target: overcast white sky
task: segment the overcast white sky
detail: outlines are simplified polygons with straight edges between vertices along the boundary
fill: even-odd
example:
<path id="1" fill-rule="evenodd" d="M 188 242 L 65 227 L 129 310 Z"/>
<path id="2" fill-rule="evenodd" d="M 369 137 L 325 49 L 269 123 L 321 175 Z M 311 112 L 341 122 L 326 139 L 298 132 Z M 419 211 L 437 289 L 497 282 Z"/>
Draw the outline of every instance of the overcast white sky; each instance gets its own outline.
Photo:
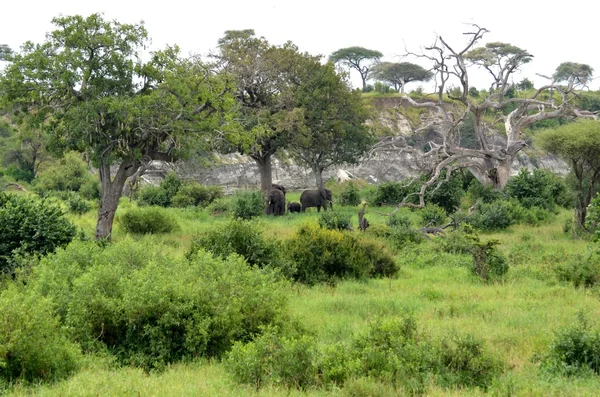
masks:
<path id="1" fill-rule="evenodd" d="M 495 1 L 473 0 L 432 0 L 428 1 L 372 0 L 363 1 L 317 0 L 285 1 L 263 0 L 164 1 L 112 0 L 89 1 L 81 0 L 33 0 L 4 2 L 0 7 L 0 43 L 17 50 L 24 41 L 43 42 L 45 33 L 54 29 L 50 19 L 61 14 L 86 16 L 96 12 L 104 13 L 105 19 L 115 19 L 123 23 L 137 23 L 144 20 L 155 50 L 169 44 L 177 44 L 187 53 L 205 54 L 216 46 L 217 41 L 226 30 L 252 29 L 273 44 L 280 44 L 290 39 L 303 51 L 327 56 L 334 51 L 343 47 L 358 46 L 381 51 L 385 61 L 398 61 L 405 47 L 417 52 L 421 47 L 432 43 L 437 32 L 456 48 L 463 46 L 465 38 L 460 34 L 466 29 L 464 23 L 475 23 L 490 30 L 481 43 L 496 41 L 507 42 L 530 52 L 535 57 L 515 79 L 516 83 L 526 76 L 538 86 L 543 82 L 535 73 L 550 75 L 561 62 L 568 61 L 589 64 L 595 71 L 594 75 L 600 76 L 600 50 L 598 44 L 598 13 L 592 0 L 556 3 L 524 0 L 501 0 Z M 478 89 L 489 88 L 489 80 L 481 74 L 470 80 Z M 589 88 L 599 90 L 600 79 L 595 79 Z M 354 71 L 353 80 L 356 87 L 360 85 L 358 73 Z"/>

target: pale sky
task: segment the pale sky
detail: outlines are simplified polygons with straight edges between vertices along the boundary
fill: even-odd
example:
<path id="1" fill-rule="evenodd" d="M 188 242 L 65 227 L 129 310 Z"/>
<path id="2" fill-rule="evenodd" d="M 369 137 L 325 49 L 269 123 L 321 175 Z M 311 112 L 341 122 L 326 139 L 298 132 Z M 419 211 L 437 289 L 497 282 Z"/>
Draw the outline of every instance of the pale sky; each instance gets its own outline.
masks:
<path id="1" fill-rule="evenodd" d="M 537 87 L 544 82 L 536 73 L 551 75 L 561 62 L 568 61 L 587 64 L 594 68 L 594 76 L 600 76 L 600 49 L 598 45 L 598 11 L 591 0 L 556 3 L 525 0 L 499 0 L 495 1 L 473 0 L 432 0 L 428 1 L 370 0 L 365 1 L 313 0 L 291 1 L 257 0 L 171 1 L 105 0 L 96 1 L 74 0 L 33 0 L 4 2 L 0 7 L 0 44 L 7 44 L 15 50 L 26 41 L 43 42 L 45 33 L 54 29 L 50 19 L 61 14 L 86 16 L 96 12 L 104 13 L 104 19 L 115 19 L 122 23 L 137 23 L 144 21 L 154 49 L 162 48 L 167 44 L 178 44 L 186 53 L 207 54 L 226 30 L 254 29 L 257 36 L 264 36 L 271 44 L 281 44 L 289 39 L 303 51 L 327 56 L 337 49 L 352 46 L 360 46 L 383 52 L 385 61 L 397 62 L 405 47 L 414 52 L 432 43 L 436 33 L 441 35 L 456 49 L 464 47 L 466 23 L 475 23 L 490 30 L 479 44 L 495 41 L 510 43 L 530 52 L 534 57 L 513 80 L 517 83 L 527 76 Z M 471 77 L 471 84 L 480 89 L 489 87 L 490 81 L 483 72 Z M 359 73 L 350 71 L 355 87 L 360 86 Z M 600 78 L 593 81 L 589 88 L 596 90 L 600 87 Z M 411 59 L 404 59 L 428 68 L 429 64 Z M 420 83 L 412 83 L 406 87 L 413 90 Z"/>

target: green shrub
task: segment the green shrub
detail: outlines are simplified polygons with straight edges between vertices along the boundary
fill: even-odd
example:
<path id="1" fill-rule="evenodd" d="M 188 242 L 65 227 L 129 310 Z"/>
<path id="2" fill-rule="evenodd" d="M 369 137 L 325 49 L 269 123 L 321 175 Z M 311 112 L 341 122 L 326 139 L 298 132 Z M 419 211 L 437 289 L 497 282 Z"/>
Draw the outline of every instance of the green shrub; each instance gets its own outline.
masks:
<path id="1" fill-rule="evenodd" d="M 89 211 L 90 207 L 89 203 L 84 199 L 82 197 L 79 193 L 74 192 L 70 192 L 66 198 L 66 202 L 69 212 L 72 213 L 81 215 Z"/>
<path id="2" fill-rule="evenodd" d="M 503 276 L 508 271 L 509 266 L 504 256 L 496 247 L 500 242 L 497 240 L 491 240 L 483 242 L 480 241 L 479 237 L 473 234 L 471 236 L 473 240 L 473 247 L 471 253 L 473 257 L 473 264 L 471 269 L 474 274 L 486 280 L 492 280 Z"/>
<path id="3" fill-rule="evenodd" d="M 20 291 L 13 285 L 3 291 L 0 296 L 0 380 L 7 383 L 24 382 L 52 381 L 67 377 L 79 367 L 81 356 L 78 346 L 69 341 L 54 316 L 53 305 L 50 300 L 31 293 Z"/>
<path id="4" fill-rule="evenodd" d="M 213 216 L 218 215 L 224 214 L 230 212 L 232 207 L 232 203 L 231 199 L 227 198 L 219 198 L 214 201 L 206 207 L 208 213 Z"/>
<path id="5" fill-rule="evenodd" d="M 435 204 L 428 203 L 418 212 L 421 217 L 423 226 L 432 227 L 439 226 L 445 223 L 446 217 L 446 211 L 441 207 Z"/>
<path id="6" fill-rule="evenodd" d="M 296 267 L 295 280 L 308 284 L 314 284 L 324 282 L 332 283 L 339 279 L 351 278 L 360 279 L 376 274 L 376 263 L 379 269 L 390 269 L 389 261 L 393 261 L 391 254 L 381 246 L 381 250 L 374 250 L 372 246 L 367 247 L 361 240 L 350 234 L 334 230 L 330 230 L 310 225 L 303 225 L 287 243 L 287 250 Z"/>
<path id="7" fill-rule="evenodd" d="M 97 178 L 91 174 L 87 165 L 81 158 L 81 154 L 74 152 L 70 152 L 57 162 L 41 169 L 34 181 L 34 187 L 35 191 L 43 195 L 47 194 L 51 191 L 71 191 L 78 192 L 85 186 L 87 190 L 91 185 L 99 183 Z"/>
<path id="8" fill-rule="evenodd" d="M 238 382 L 254 385 L 258 389 L 263 386 L 269 385 L 279 387 L 302 389 L 315 385 L 318 381 L 318 373 L 316 363 L 316 343 L 311 337 L 304 335 L 289 337 L 279 335 L 272 329 L 267 331 L 249 343 L 244 344 L 240 342 L 236 343 L 226 358 L 225 363 L 226 367 Z"/>
<path id="9" fill-rule="evenodd" d="M 101 249 L 93 242 L 78 242 L 42 260 L 28 281 L 29 287 L 53 300 L 62 322 L 72 331 L 73 338 L 87 350 L 94 351 L 107 349 L 115 355 L 119 362 L 149 369 L 161 369 L 168 363 L 200 357 L 217 357 L 229 350 L 235 341 L 249 341 L 254 335 L 260 335 L 264 326 L 277 325 L 286 320 L 283 316 L 288 286 L 269 272 L 256 270 L 248 266 L 241 258 L 232 256 L 222 261 L 201 249 L 189 259 L 163 254 L 163 247 L 155 245 L 154 240 L 125 239 Z"/>
<path id="10" fill-rule="evenodd" d="M 502 200 L 505 196 L 503 191 L 495 188 L 492 184 L 484 185 L 480 183 L 477 179 L 473 179 L 470 184 L 467 191 L 467 195 L 469 196 L 471 203 L 481 202 L 487 204 L 494 202 L 498 200 Z"/>
<path id="11" fill-rule="evenodd" d="M 409 181 L 404 181 L 402 182 L 386 182 L 377 186 L 377 190 L 372 198 L 370 204 L 375 206 L 388 205 L 394 205 L 399 203 L 410 193 L 418 191 L 418 186 L 416 189 L 414 183 L 408 187 Z"/>
<path id="12" fill-rule="evenodd" d="M 537 207 L 552 211 L 556 205 L 561 206 L 569 205 L 570 201 L 566 185 L 562 178 L 552 173 L 551 171 L 542 169 L 535 169 L 531 172 L 525 168 L 522 168 L 517 175 L 509 179 L 504 189 L 507 196 L 517 199 L 521 204 L 525 208 Z"/>
<path id="13" fill-rule="evenodd" d="M 177 229 L 178 225 L 171 215 L 164 209 L 157 207 L 145 207 L 143 208 L 131 209 L 119 217 L 119 221 L 124 230 L 129 233 L 138 234 L 150 234 L 169 233 Z"/>
<path id="14" fill-rule="evenodd" d="M 600 254 L 593 252 L 588 255 L 577 255 L 564 262 L 558 263 L 555 269 L 555 271 L 559 280 L 572 283 L 576 287 L 593 287 L 600 284 Z"/>
<path id="15" fill-rule="evenodd" d="M 191 247 L 186 256 L 193 257 L 200 248 L 204 249 L 223 259 L 234 253 L 243 257 L 250 266 L 267 267 L 280 270 L 285 277 L 292 277 L 295 272 L 292 262 L 284 257 L 282 242 L 264 237 L 258 223 L 251 221 L 234 219 L 227 223 L 216 227 L 193 239 Z"/>
<path id="16" fill-rule="evenodd" d="M 154 186 L 150 185 L 145 187 L 144 187 L 136 194 L 138 205 L 143 206 L 155 206 L 168 207 L 171 201 L 167 191 L 159 186 Z"/>
<path id="17" fill-rule="evenodd" d="M 251 191 L 247 192 L 238 192 L 233 196 L 232 213 L 234 218 L 246 219 L 250 219 L 254 217 L 259 216 L 264 213 L 264 197 L 262 191 Z"/>
<path id="18" fill-rule="evenodd" d="M 418 244 L 422 242 L 425 237 L 420 231 L 414 229 L 412 222 L 408 216 L 396 213 L 394 213 L 386 220 L 391 229 L 389 236 L 389 238 L 393 243 L 396 248 L 401 248 L 408 243 L 414 243 Z"/>
<path id="19" fill-rule="evenodd" d="M 352 206 L 356 206 L 361 203 L 361 199 L 358 187 L 357 188 L 356 184 L 350 180 L 340 195 L 339 204 L 344 205 Z"/>
<path id="20" fill-rule="evenodd" d="M 0 193 L 0 273 L 11 273 L 15 270 L 11 267 L 11 256 L 16 253 L 23 254 L 35 254 L 46 255 L 59 247 L 66 246 L 74 237 L 77 229 L 64 217 L 60 208 L 47 201 L 32 197 L 21 196 L 8 193 Z"/>
<path id="21" fill-rule="evenodd" d="M 579 314 L 578 321 L 556 332 L 554 340 L 551 344 L 547 352 L 541 355 L 540 360 L 542 369 L 554 374 L 567 375 L 579 375 L 593 373 L 600 374 L 600 331 L 591 327 L 587 318 L 583 314 Z"/>
<path id="22" fill-rule="evenodd" d="M 454 230 L 445 233 L 437 239 L 435 241 L 441 251 L 453 254 L 471 254 L 474 247 L 474 241 L 472 235 L 472 230 L 462 228 Z"/>
<path id="23" fill-rule="evenodd" d="M 319 215 L 319 224 L 320 226 L 330 230 L 348 230 L 352 229 L 351 220 L 351 214 L 341 213 L 337 211 L 332 210 L 330 211 L 325 211 Z"/>
<path id="24" fill-rule="evenodd" d="M 408 216 L 396 213 L 392 213 L 388 218 L 387 221 L 387 225 L 393 228 L 403 229 L 407 229 L 412 228 L 412 222 Z"/>
<path id="25" fill-rule="evenodd" d="M 596 196 L 591 200 L 589 205 L 587 209 L 587 213 L 585 222 L 585 226 L 588 231 L 594 234 L 594 240 L 596 241 L 600 240 L 600 195 L 596 193 Z"/>
<path id="26" fill-rule="evenodd" d="M 177 192 L 177 193 L 172 199 L 172 205 L 176 207 L 196 206 L 205 207 L 212 203 L 215 199 L 222 197 L 223 191 L 220 186 L 203 186 L 196 182 L 189 182 L 182 185 Z"/>
<path id="27" fill-rule="evenodd" d="M 511 200 L 509 201 L 503 201 L 499 200 L 488 204 L 480 202 L 476 204 L 475 213 L 469 218 L 468 223 L 472 225 L 476 228 L 485 231 L 491 231 L 504 229 L 519 222 L 523 216 L 523 208 L 517 203 Z"/>

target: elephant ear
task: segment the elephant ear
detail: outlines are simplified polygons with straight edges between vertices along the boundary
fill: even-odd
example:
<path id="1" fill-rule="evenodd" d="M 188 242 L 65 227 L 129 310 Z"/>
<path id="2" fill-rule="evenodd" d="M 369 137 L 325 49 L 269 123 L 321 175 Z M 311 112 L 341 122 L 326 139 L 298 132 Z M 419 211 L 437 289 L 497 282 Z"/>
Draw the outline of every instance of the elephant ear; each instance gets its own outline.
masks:
<path id="1" fill-rule="evenodd" d="M 327 193 L 326 189 L 322 188 L 319 188 L 319 192 L 322 197 L 326 200 L 327 200 Z"/>

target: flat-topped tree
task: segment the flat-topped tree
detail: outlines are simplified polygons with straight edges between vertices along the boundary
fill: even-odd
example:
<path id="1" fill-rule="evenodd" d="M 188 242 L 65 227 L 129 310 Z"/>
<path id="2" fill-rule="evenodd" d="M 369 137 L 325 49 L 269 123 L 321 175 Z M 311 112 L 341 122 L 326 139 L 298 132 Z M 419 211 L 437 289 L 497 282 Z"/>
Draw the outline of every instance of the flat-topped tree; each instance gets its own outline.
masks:
<path id="1" fill-rule="evenodd" d="M 357 46 L 343 48 L 334 52 L 330 55 L 329 60 L 335 63 L 340 63 L 358 71 L 361 77 L 363 86 L 363 92 L 366 88 L 366 82 L 368 78 L 371 67 L 379 62 L 379 60 L 383 55 L 381 52 Z"/>
<path id="2" fill-rule="evenodd" d="M 49 148 L 56 153 L 72 150 L 85 152 L 99 171 L 102 192 L 96 230 L 96 239 L 107 239 L 111 236 L 114 217 L 126 180 L 148 161 L 158 159 L 171 161 L 185 154 L 188 145 L 203 143 L 214 129 L 219 111 L 231 105 L 232 99 L 227 97 L 227 85 L 197 58 L 180 58 L 177 47 L 153 53 L 151 59 L 144 64 L 140 58 L 141 52 L 148 43 L 148 36 L 143 24 L 127 24 L 104 20 L 100 14 L 93 14 L 86 18 L 79 16 L 61 16 L 52 20 L 57 29 L 48 34 L 44 43 L 25 43 L 20 51 L 11 56 L 9 64 L 0 77 L 0 98 L 14 109 L 36 115 L 40 128 L 44 128 L 50 136 Z"/>
<path id="3" fill-rule="evenodd" d="M 218 52 L 215 56 L 222 67 L 233 79 L 237 109 L 236 123 L 243 133 L 225 136 L 225 144 L 219 148 L 225 152 L 238 151 L 251 157 L 257 164 L 261 177 L 261 188 L 265 194 L 271 189 L 272 181 L 271 159 L 276 152 L 286 146 L 293 133 L 292 125 L 297 117 L 293 96 L 293 92 L 306 75 L 308 66 L 317 58 L 301 52 L 291 41 L 279 46 L 272 45 L 264 38 L 255 37 L 252 29 L 241 31 L 227 31 L 224 37 L 219 40 Z"/>
<path id="4" fill-rule="evenodd" d="M 371 68 L 370 78 L 393 86 L 395 90 L 403 92 L 406 84 L 415 81 L 427 82 L 433 78 L 433 73 L 418 65 L 408 62 L 393 63 L 391 62 L 381 62 Z"/>
<path id="5" fill-rule="evenodd" d="M 420 199 L 418 206 L 424 206 L 424 194 L 428 188 L 441 182 L 439 178 L 445 169 L 446 181 L 453 171 L 460 168 L 467 168 L 484 184 L 492 184 L 498 188 L 503 188 L 508 179 L 513 160 L 526 144 L 522 136 L 524 129 L 536 122 L 559 117 L 596 117 L 593 113 L 579 110 L 572 106 L 571 99 L 588 80 L 592 70 L 588 65 L 573 64 L 569 67 L 559 66 L 554 76 L 549 79 L 549 83 L 530 93 L 523 92 L 518 95 L 509 95 L 513 87 L 512 76 L 523 65 L 531 61 L 533 56 L 526 51 L 510 44 L 494 42 L 481 47 L 475 47 L 488 30 L 472 24 L 473 29 L 465 34 L 468 39 L 465 45 L 457 49 L 446 42 L 442 36 L 437 36 L 433 44 L 419 53 L 410 52 L 406 54 L 431 61 L 436 79 L 436 100 L 417 102 L 404 93 L 403 101 L 408 105 L 420 108 L 427 108 L 436 113 L 435 124 L 443 139 L 441 144 L 430 143 L 431 149 L 426 154 L 399 142 L 400 138 L 388 140 L 377 146 L 379 150 L 410 152 L 425 171 L 430 172 L 430 177 L 423 185 L 418 194 Z M 469 70 L 473 67 L 480 67 L 486 70 L 491 77 L 489 95 L 475 98 L 469 95 Z M 476 142 L 475 147 L 461 147 L 460 142 L 460 126 L 467 117 L 472 118 Z M 506 142 L 499 142 L 490 131 L 496 122 L 505 124 Z"/>

